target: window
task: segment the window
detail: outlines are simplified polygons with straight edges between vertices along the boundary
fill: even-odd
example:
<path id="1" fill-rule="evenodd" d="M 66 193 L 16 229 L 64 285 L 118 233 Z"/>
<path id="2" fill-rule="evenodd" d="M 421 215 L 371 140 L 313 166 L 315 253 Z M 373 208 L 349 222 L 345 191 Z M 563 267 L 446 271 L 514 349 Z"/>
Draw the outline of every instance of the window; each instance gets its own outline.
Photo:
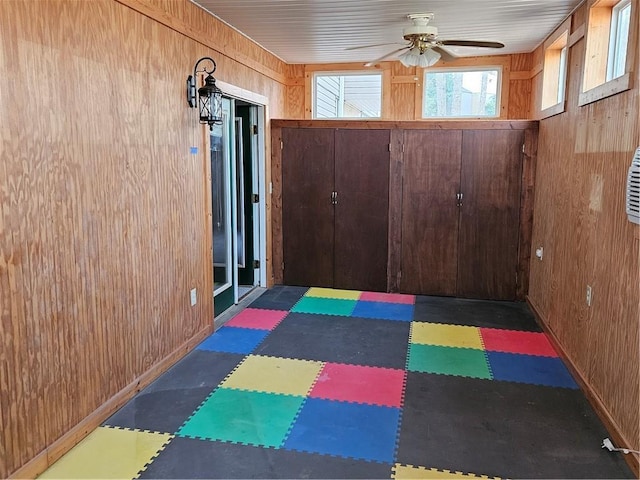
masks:
<path id="1" fill-rule="evenodd" d="M 625 72 L 626 57 L 628 44 L 631 13 L 631 1 L 627 0 L 619 2 L 612 10 L 610 39 L 609 41 L 607 74 L 606 79 L 608 81 L 622 76 Z"/>
<path id="2" fill-rule="evenodd" d="M 567 72 L 568 40 L 571 18 L 561 25 L 547 40 L 544 45 L 544 57 L 542 91 L 541 104 L 541 118 L 543 118 L 563 112 L 565 109 L 565 95 Z"/>
<path id="3" fill-rule="evenodd" d="M 313 106 L 313 117 L 317 119 L 326 118 L 381 118 L 382 88 L 382 75 L 378 73 L 367 74 L 363 73 L 353 74 L 338 74 L 334 73 L 326 74 L 315 74 L 313 93 L 314 97 Z"/>
<path id="4" fill-rule="evenodd" d="M 429 69 L 425 71 L 423 103 L 423 118 L 493 117 L 498 117 L 500 110 L 500 91 L 501 69 L 496 67 L 478 68 L 473 70 L 463 69 Z"/>
<path id="5" fill-rule="evenodd" d="M 629 89 L 631 85 L 632 58 L 629 49 L 629 39 L 632 19 L 638 14 L 634 13 L 637 3 L 630 0 L 592 0 L 587 24 L 585 56 L 582 89 L 578 104 L 583 105 Z"/>

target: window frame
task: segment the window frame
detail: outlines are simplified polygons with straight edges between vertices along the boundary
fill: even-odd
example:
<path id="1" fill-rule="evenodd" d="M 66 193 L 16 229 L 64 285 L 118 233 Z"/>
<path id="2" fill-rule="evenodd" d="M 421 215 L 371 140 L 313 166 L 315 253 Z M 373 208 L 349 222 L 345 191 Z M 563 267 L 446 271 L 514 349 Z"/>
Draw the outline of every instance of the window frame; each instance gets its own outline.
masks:
<path id="1" fill-rule="evenodd" d="M 543 49 L 544 55 L 542 77 L 542 91 L 539 108 L 540 110 L 539 118 L 541 119 L 562 113 L 566 110 L 567 99 L 566 95 L 567 89 L 569 59 L 570 47 L 570 35 L 572 18 L 568 17 L 543 44 Z"/>
<path id="2" fill-rule="evenodd" d="M 620 58 L 619 54 L 620 46 L 620 35 L 619 22 L 622 11 L 627 8 L 631 9 L 631 0 L 622 0 L 612 7 L 610 33 L 607 66 L 606 81 L 610 81 L 623 75 L 625 70 L 623 69 L 622 73 L 615 75 L 617 62 Z M 627 44 L 625 50 L 625 57 L 629 46 L 627 38 Z M 629 23 L 629 30 L 631 26 Z"/>
<path id="3" fill-rule="evenodd" d="M 384 118 L 384 88 L 385 81 L 383 71 L 379 70 L 343 70 L 339 71 L 327 70 L 319 70 L 312 73 L 310 77 L 311 97 L 311 103 L 310 107 L 311 119 L 324 121 L 341 120 L 376 121 Z M 317 117 L 317 78 L 331 76 L 337 77 L 356 76 L 377 76 L 380 80 L 380 115 L 376 117 L 351 117 L 347 116 L 325 117 Z"/>
<path id="4" fill-rule="evenodd" d="M 614 10 L 617 5 L 626 3 L 626 0 L 590 0 L 588 6 L 585 36 L 585 44 L 580 92 L 577 105 L 583 106 L 628 90 L 633 87 L 633 74 L 636 67 L 635 62 L 635 52 L 637 48 L 638 22 L 638 0 L 630 0 L 631 8 L 628 38 L 624 72 L 621 76 L 607 81 L 607 77 L 612 19 Z"/>
<path id="5" fill-rule="evenodd" d="M 432 67 L 423 69 L 421 92 L 422 100 L 420 107 L 420 119 L 428 121 L 455 120 L 495 120 L 503 118 L 503 113 L 505 98 L 503 98 L 505 91 L 503 87 L 504 77 L 504 69 L 503 65 L 497 64 L 490 64 L 486 65 L 471 65 L 456 67 Z M 497 71 L 496 100 L 496 110 L 495 115 L 491 116 L 466 115 L 460 116 L 429 117 L 425 115 L 426 103 L 428 98 L 426 94 L 427 76 L 430 73 L 447 72 L 481 72 L 484 71 Z"/>

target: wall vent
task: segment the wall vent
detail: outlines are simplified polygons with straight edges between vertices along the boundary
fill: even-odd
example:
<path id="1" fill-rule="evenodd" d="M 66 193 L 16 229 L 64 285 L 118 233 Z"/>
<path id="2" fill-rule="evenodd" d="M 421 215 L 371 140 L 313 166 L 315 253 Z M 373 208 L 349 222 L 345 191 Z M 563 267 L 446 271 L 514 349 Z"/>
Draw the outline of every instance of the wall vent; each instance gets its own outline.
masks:
<path id="1" fill-rule="evenodd" d="M 626 211 L 630 222 L 640 224 L 640 146 L 636 151 L 629 169 L 628 173 L 626 197 Z"/>

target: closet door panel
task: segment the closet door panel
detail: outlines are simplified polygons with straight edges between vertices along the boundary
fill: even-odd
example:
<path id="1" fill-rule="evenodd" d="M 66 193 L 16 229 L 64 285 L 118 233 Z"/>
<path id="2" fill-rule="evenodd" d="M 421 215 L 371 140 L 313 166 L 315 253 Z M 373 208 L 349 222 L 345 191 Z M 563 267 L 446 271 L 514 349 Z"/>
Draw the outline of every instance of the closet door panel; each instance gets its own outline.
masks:
<path id="1" fill-rule="evenodd" d="M 387 283 L 389 187 L 389 170 L 390 154 L 389 150 L 390 130 L 353 130 L 345 129 L 335 131 L 335 189 L 337 193 L 335 209 L 335 257 L 334 284 L 336 288 L 379 291 L 386 291 Z"/>
<path id="2" fill-rule="evenodd" d="M 285 284 L 290 285 L 333 287 L 334 208 L 331 199 L 334 181 L 334 129 L 309 129 L 283 128 L 282 133 L 283 145 L 282 156 L 283 198 L 282 202 L 283 222 L 283 250 L 284 266 L 283 279 Z"/>
<path id="3" fill-rule="evenodd" d="M 523 131 L 509 130 L 471 130 L 463 132 L 461 190 L 464 196 L 461 211 L 458 265 L 458 297 L 506 300 L 514 300 L 516 293 L 516 277 L 518 253 L 519 218 L 521 182 L 521 152 L 524 136 Z"/>
<path id="4" fill-rule="evenodd" d="M 461 130 L 406 130 L 404 134 L 404 163 L 402 222 L 402 263 L 400 285 L 400 291 L 408 293 L 436 295 L 455 295 L 457 285 L 458 223 L 459 213 L 456 196 L 459 190 L 462 134 Z"/>

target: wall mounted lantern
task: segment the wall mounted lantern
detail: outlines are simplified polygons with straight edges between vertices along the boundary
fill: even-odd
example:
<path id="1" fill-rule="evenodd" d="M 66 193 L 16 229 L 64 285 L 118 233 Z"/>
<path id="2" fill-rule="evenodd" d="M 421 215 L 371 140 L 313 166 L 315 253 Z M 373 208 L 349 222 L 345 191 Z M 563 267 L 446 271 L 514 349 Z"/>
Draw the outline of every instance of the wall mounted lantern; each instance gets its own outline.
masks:
<path id="1" fill-rule="evenodd" d="M 194 108 L 197 104 L 199 108 L 199 119 L 200 123 L 209 125 L 212 131 L 214 124 L 222 124 L 222 97 L 223 93 L 216 85 L 216 80 L 212 75 L 216 69 L 216 63 L 211 57 L 203 57 L 196 62 L 193 75 L 189 75 L 187 79 L 187 100 L 189 107 Z M 207 74 L 204 86 L 198 89 L 196 94 L 196 78 L 198 73 L 203 73 Z M 199 70 L 198 68 L 201 62 L 208 62 L 212 64 L 212 68 L 203 67 Z"/>

